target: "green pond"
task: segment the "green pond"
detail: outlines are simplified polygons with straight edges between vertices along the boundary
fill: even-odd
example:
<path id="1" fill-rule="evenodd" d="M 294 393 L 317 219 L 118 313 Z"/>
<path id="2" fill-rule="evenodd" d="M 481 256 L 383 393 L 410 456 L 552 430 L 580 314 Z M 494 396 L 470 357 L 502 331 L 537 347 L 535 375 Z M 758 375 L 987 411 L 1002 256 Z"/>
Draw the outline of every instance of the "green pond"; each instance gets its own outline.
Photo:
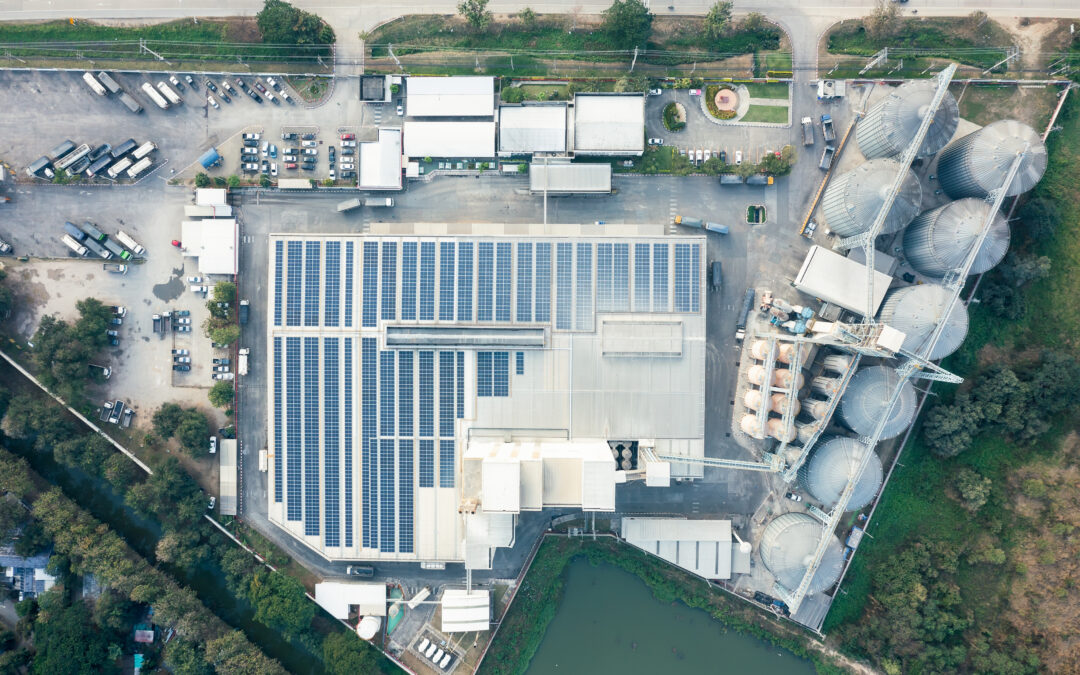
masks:
<path id="1" fill-rule="evenodd" d="M 658 601 L 638 577 L 611 565 L 592 566 L 587 560 L 579 559 L 570 564 L 562 600 L 526 675 L 576 674 L 661 675 L 719 673 L 762 675 L 811 675 L 816 671 L 809 662 L 749 635 L 730 630 L 701 610 L 689 608 L 680 602 L 666 603 Z"/>

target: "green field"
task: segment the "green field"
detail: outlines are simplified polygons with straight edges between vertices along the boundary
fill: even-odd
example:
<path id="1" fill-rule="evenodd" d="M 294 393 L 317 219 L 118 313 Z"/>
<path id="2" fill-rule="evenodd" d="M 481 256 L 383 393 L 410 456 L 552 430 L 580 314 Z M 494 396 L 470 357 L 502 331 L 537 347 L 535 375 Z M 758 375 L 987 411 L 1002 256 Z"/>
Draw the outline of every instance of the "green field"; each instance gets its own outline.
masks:
<path id="1" fill-rule="evenodd" d="M 788 107 L 784 106 L 775 106 L 751 105 L 746 114 L 738 121 L 743 122 L 778 123 L 787 123 L 788 119 Z"/>
<path id="2" fill-rule="evenodd" d="M 833 54 L 846 54 L 871 56 L 887 46 L 890 50 L 890 59 L 936 56 L 987 69 L 1005 58 L 1005 49 L 1014 43 L 1014 39 L 1002 26 L 991 20 L 980 22 L 969 17 L 957 18 L 901 18 L 897 20 L 894 29 L 877 36 L 870 34 L 862 21 L 845 22 L 832 30 L 828 36 L 828 51 Z"/>
<path id="3" fill-rule="evenodd" d="M 789 99 L 789 85 L 786 83 L 774 83 L 750 83 L 746 85 L 751 97 L 757 98 L 780 99 Z"/>

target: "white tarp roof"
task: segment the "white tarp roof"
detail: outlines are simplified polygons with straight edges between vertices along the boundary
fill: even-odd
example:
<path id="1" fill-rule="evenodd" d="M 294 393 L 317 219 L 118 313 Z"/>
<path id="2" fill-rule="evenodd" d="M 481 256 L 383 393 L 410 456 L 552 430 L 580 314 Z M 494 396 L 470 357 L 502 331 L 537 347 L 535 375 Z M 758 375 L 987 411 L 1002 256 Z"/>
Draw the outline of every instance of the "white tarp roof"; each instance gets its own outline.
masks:
<path id="1" fill-rule="evenodd" d="M 794 281 L 794 286 L 804 293 L 839 306 L 862 315 L 866 313 L 867 291 L 867 272 L 865 264 L 850 259 L 823 247 L 815 245 L 809 251 L 799 272 Z M 874 274 L 873 301 L 873 313 L 876 314 L 893 278 L 876 270 Z"/>
<path id="2" fill-rule="evenodd" d="M 220 439 L 218 452 L 219 458 L 219 510 L 222 515 L 237 515 L 237 439 Z"/>
<path id="3" fill-rule="evenodd" d="M 359 142 L 359 187 L 369 189 L 401 189 L 401 166 L 402 150 L 401 129 L 380 128 L 378 142 Z"/>
<path id="4" fill-rule="evenodd" d="M 196 191 L 196 205 L 201 206 L 226 206 L 226 189 L 212 188 L 198 188 Z"/>
<path id="5" fill-rule="evenodd" d="M 538 194 L 544 191 L 551 193 L 611 193 L 612 168 L 609 163 L 557 163 L 547 164 L 537 161 L 530 163 L 530 191 Z"/>
<path id="6" fill-rule="evenodd" d="M 499 153 L 566 152 L 567 109 L 565 104 L 546 105 L 499 106 Z"/>
<path id="7" fill-rule="evenodd" d="M 237 224 L 235 219 L 208 219 L 195 221 L 182 221 L 181 226 L 181 239 L 184 255 L 197 257 L 199 270 L 202 274 L 212 274 L 235 275 L 237 271 L 237 254 L 236 250 Z"/>
<path id="8" fill-rule="evenodd" d="M 455 158 L 486 158 L 495 156 L 495 125 L 494 121 L 472 122 L 424 122 L 405 120 L 403 134 L 405 155 L 411 158 L 426 157 Z"/>
<path id="9" fill-rule="evenodd" d="M 490 592 L 478 590 L 467 591 L 463 590 L 448 589 L 444 592 L 442 600 L 442 619 L 441 630 L 445 633 L 484 631 L 489 630 L 490 622 Z"/>
<path id="10" fill-rule="evenodd" d="M 578 154 L 627 155 L 643 154 L 645 139 L 644 104 L 645 100 L 643 94 L 576 94 L 574 114 L 574 149 Z"/>
<path id="11" fill-rule="evenodd" d="M 460 77 L 408 77 L 406 81 L 406 99 L 407 115 L 411 117 L 461 117 L 494 116 L 494 78 L 489 76 L 462 76 Z"/>
<path id="12" fill-rule="evenodd" d="M 700 576 L 711 579 L 727 579 L 731 577 L 732 563 L 731 525 L 729 520 L 691 520 L 668 518 L 622 518 L 622 535 L 627 542 Z"/>
<path id="13" fill-rule="evenodd" d="M 324 582 L 315 584 L 315 601 L 336 619 L 349 619 L 349 607 L 353 605 L 357 606 L 359 615 L 385 616 L 387 612 L 387 589 L 385 584 L 377 583 L 335 582 Z"/>

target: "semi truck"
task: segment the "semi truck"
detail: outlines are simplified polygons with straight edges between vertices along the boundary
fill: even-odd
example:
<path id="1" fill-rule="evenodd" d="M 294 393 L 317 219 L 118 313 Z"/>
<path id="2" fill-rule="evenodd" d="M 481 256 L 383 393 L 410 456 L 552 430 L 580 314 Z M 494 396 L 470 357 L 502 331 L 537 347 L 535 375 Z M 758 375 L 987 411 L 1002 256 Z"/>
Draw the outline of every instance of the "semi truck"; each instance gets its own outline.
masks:
<path id="1" fill-rule="evenodd" d="M 148 82 L 144 82 L 141 86 L 142 91 L 160 108 L 164 110 L 169 108 L 170 106 L 169 102 L 156 90 L 152 84 Z"/>
<path id="2" fill-rule="evenodd" d="M 126 261 L 131 258 L 131 253 L 126 250 L 115 241 L 111 239 L 107 238 L 101 243 L 105 248 L 119 258 Z"/>
<path id="3" fill-rule="evenodd" d="M 66 169 L 85 157 L 90 153 L 91 147 L 87 144 L 83 144 L 68 154 L 62 159 L 54 163 L 54 167 L 57 169 Z"/>
<path id="4" fill-rule="evenodd" d="M 689 218 L 678 215 L 675 219 L 675 223 L 689 227 L 701 228 L 714 233 L 723 234 L 729 234 L 729 229 L 727 226 L 713 222 L 709 222 L 696 218 Z"/>
<path id="5" fill-rule="evenodd" d="M 259 471 L 264 472 L 268 471 L 268 450 L 265 448 L 259 451 Z"/>
<path id="6" fill-rule="evenodd" d="M 88 252 L 87 248 L 82 245 L 68 234 L 64 234 L 62 238 L 63 243 L 79 256 L 86 256 Z"/>
<path id="7" fill-rule="evenodd" d="M 743 304 L 738 315 L 736 323 L 736 333 L 735 337 L 737 342 L 742 342 L 745 336 L 745 328 L 748 316 L 754 304 L 756 296 L 756 289 L 752 288 L 748 288 L 745 294 Z"/>
<path id="8" fill-rule="evenodd" d="M 138 146 L 134 139 L 129 138 L 129 139 L 120 144 L 114 148 L 111 149 L 110 154 L 114 159 L 116 159 L 130 152 Z"/>
<path id="9" fill-rule="evenodd" d="M 70 222 L 65 222 L 64 228 L 65 232 L 73 238 L 77 242 L 82 243 L 87 237 L 87 233 L 82 230 L 72 223 Z"/>
<path id="10" fill-rule="evenodd" d="M 108 93 L 106 89 L 96 77 L 91 72 L 85 72 L 83 76 L 84 81 L 94 93 L 100 96 L 104 96 Z"/>
<path id="11" fill-rule="evenodd" d="M 337 211 L 342 212 L 347 211 L 364 206 L 373 207 L 394 207 L 394 199 L 389 197 L 381 198 L 358 198 L 342 201 L 337 206 Z"/>
<path id="12" fill-rule="evenodd" d="M 801 122 L 804 142 L 804 145 L 808 146 L 814 144 L 814 135 L 813 122 L 811 117 L 807 116 L 802 118 Z"/>
<path id="13" fill-rule="evenodd" d="M 95 161 L 87 168 L 86 173 L 88 177 L 93 177 L 103 171 L 112 163 L 113 159 L 110 155 L 106 154 L 105 156 L 99 158 Z"/>
<path id="14" fill-rule="evenodd" d="M 133 113 L 140 113 L 143 111 L 143 107 L 131 96 L 128 93 L 121 91 L 118 96 L 119 100 Z"/>
<path id="15" fill-rule="evenodd" d="M 160 81 L 156 84 L 158 89 L 171 104 L 175 105 L 179 105 L 183 103 L 183 99 L 164 81 Z"/>
<path id="16" fill-rule="evenodd" d="M 148 155 L 157 148 L 156 144 L 148 140 L 147 142 L 138 147 L 132 154 L 132 158 L 136 160 L 140 160 Z"/>
<path id="17" fill-rule="evenodd" d="M 71 140 L 66 140 L 59 144 L 49 151 L 47 154 L 48 160 L 55 161 L 65 156 L 76 148 L 75 144 Z"/>
<path id="18" fill-rule="evenodd" d="M 834 131 L 833 122 L 829 114 L 821 114 L 821 121 L 825 143 L 830 143 L 834 142 L 836 137 Z"/>
<path id="19" fill-rule="evenodd" d="M 819 166 L 823 170 L 827 170 L 831 168 L 832 163 L 835 153 L 835 148 L 829 144 L 824 150 Z"/>
<path id="20" fill-rule="evenodd" d="M 128 158 L 124 158 L 108 169 L 107 173 L 111 178 L 115 178 L 123 171 L 132 165 L 132 161 Z"/>
<path id="21" fill-rule="evenodd" d="M 136 178 L 152 165 L 152 160 L 148 157 L 144 157 L 143 159 L 139 160 L 127 170 L 127 176 L 131 179 Z"/>
<path id="22" fill-rule="evenodd" d="M 82 231 L 91 239 L 99 243 L 103 242 L 106 238 L 106 235 L 99 230 L 93 223 L 86 221 L 81 227 Z"/>
<path id="23" fill-rule="evenodd" d="M 103 259 L 111 259 L 113 254 L 96 241 L 91 238 L 87 238 L 83 243 L 91 252 Z"/>
<path id="24" fill-rule="evenodd" d="M 106 72 L 102 71 L 97 74 L 97 76 L 100 81 L 108 90 L 110 92 L 114 94 L 120 93 L 122 90 L 121 86 Z"/>
<path id="25" fill-rule="evenodd" d="M 137 256 L 141 256 L 146 253 L 146 249 L 140 245 L 129 235 L 120 229 L 117 234 L 118 239 Z"/>

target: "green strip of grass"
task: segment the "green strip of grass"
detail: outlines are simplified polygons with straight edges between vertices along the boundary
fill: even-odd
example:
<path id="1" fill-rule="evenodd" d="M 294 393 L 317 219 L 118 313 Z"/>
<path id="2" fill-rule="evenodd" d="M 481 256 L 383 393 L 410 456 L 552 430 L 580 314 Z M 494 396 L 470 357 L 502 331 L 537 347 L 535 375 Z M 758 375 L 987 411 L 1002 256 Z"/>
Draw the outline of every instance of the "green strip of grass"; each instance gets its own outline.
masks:
<path id="1" fill-rule="evenodd" d="M 747 122 L 772 123 L 786 123 L 788 120 L 788 107 L 784 106 L 763 106 L 753 105 L 749 107 L 748 112 L 738 121 Z"/>
<path id="2" fill-rule="evenodd" d="M 789 86 L 785 83 L 751 83 L 746 85 L 751 97 L 759 98 L 778 99 L 789 99 Z"/>
<path id="3" fill-rule="evenodd" d="M 862 21 L 846 22 L 835 28 L 828 36 L 828 49 L 830 53 L 870 56 L 886 47 L 890 48 L 890 58 L 905 58 L 903 50 L 920 50 L 921 56 L 937 56 L 951 59 L 965 64 L 988 68 L 1002 60 L 1005 55 L 1004 49 L 1013 44 L 1013 37 L 1002 27 L 991 19 L 980 23 L 969 18 L 942 17 L 929 19 L 904 18 L 896 20 L 893 30 L 877 35 L 870 35 Z"/>

